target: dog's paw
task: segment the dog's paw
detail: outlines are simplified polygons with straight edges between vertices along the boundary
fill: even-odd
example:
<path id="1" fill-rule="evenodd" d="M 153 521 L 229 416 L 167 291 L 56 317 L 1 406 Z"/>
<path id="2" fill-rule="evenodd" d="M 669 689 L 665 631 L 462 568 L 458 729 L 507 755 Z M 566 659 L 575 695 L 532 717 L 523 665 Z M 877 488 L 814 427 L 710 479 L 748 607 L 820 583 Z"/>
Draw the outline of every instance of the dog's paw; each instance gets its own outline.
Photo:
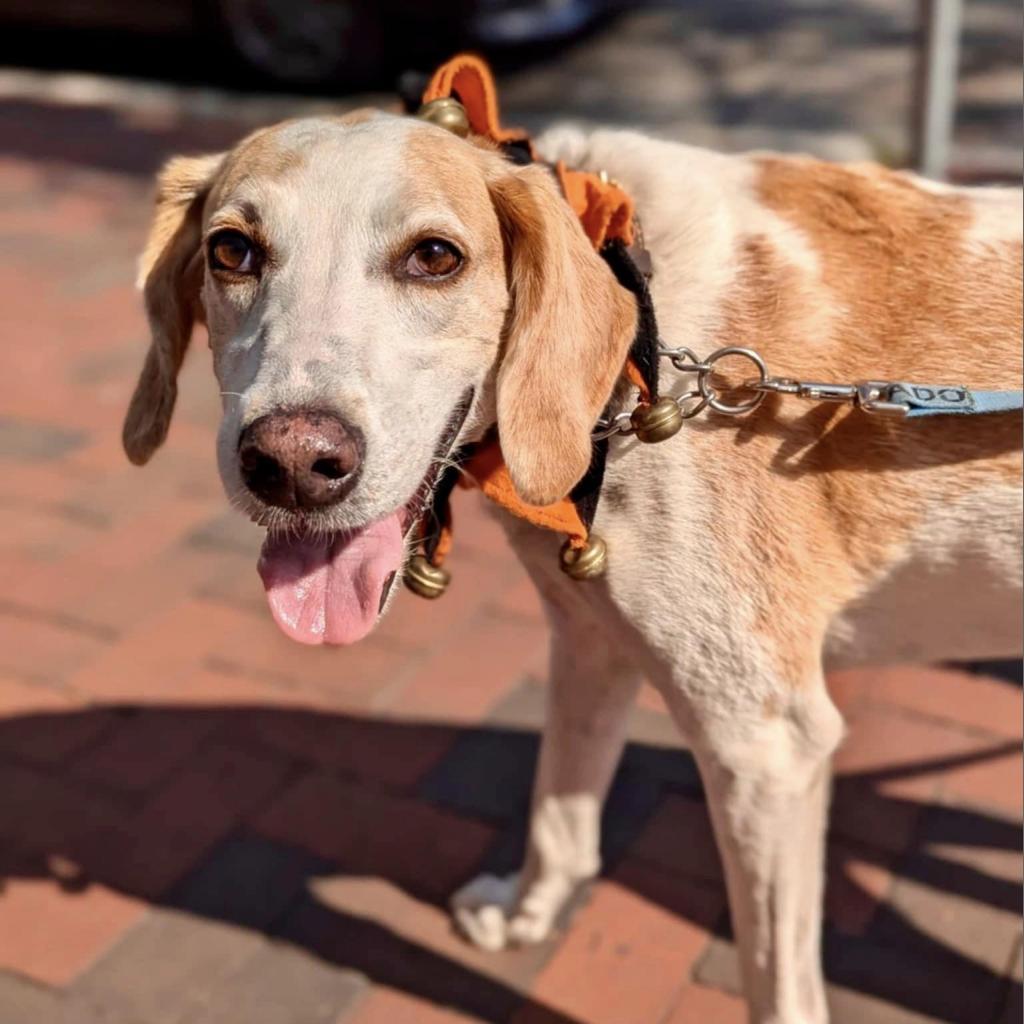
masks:
<path id="1" fill-rule="evenodd" d="M 449 902 L 457 927 L 472 944 L 487 951 L 497 951 L 505 948 L 509 943 L 509 917 L 515 905 L 519 887 L 519 874 L 514 874 L 502 878 L 482 873 L 455 893 Z"/>
<path id="2" fill-rule="evenodd" d="M 453 896 L 451 905 L 457 926 L 474 945 L 489 951 L 497 951 L 511 946 L 528 945 L 542 942 L 550 936 L 557 917 L 566 906 L 576 887 L 570 879 L 558 876 L 530 884 L 525 892 L 521 891 L 519 874 L 515 874 L 502 878 L 484 874 L 474 879 Z"/>

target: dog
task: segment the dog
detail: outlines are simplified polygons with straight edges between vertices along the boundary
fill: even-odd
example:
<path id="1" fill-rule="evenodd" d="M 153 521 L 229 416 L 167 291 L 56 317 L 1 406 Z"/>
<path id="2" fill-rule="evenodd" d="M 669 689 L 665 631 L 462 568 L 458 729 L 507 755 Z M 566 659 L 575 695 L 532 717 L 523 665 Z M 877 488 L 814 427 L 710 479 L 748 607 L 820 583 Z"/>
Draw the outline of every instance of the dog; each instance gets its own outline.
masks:
<path id="1" fill-rule="evenodd" d="M 826 686 L 826 670 L 856 664 L 1018 656 L 1021 650 L 1021 421 L 1013 414 L 899 419 L 773 394 L 754 413 L 733 419 L 706 411 L 664 444 L 612 437 L 594 527 L 607 544 L 605 576 L 580 583 L 559 570 L 557 536 L 498 512 L 542 596 L 553 630 L 551 683 L 525 866 L 515 879 L 477 878 L 452 899 L 459 928 L 485 949 L 542 941 L 575 891 L 599 871 L 599 818 L 641 679 L 652 681 L 694 751 L 724 867 L 750 1018 L 758 1024 L 819 1024 L 827 1019 L 819 949 L 829 763 L 845 728 Z M 360 110 L 345 116 L 297 120 L 255 133 L 227 153 L 174 160 L 164 169 L 140 276 L 153 339 L 125 420 L 124 447 L 134 463 L 146 462 L 168 433 L 179 370 L 195 321 L 205 322 L 224 405 L 216 456 L 229 499 L 269 531 L 259 566 L 277 622 L 299 641 L 347 643 L 366 635 L 394 600 L 413 522 L 450 451 L 497 428 L 509 476 L 521 499 L 538 507 L 564 498 L 588 469 L 601 415 L 630 408 L 622 373 L 637 326 L 637 304 L 589 243 L 545 165 L 517 166 L 490 145 L 409 117 Z M 535 144 L 543 159 L 609 175 L 633 196 L 654 270 L 650 286 L 663 344 L 705 354 L 726 345 L 752 346 L 776 372 L 845 383 L 870 378 L 1017 388 L 1021 363 L 1022 195 L 1013 189 L 956 189 L 871 165 L 839 166 L 796 155 L 722 155 L 629 132 L 552 129 Z M 690 383 L 665 371 L 662 393 L 681 394 Z"/>

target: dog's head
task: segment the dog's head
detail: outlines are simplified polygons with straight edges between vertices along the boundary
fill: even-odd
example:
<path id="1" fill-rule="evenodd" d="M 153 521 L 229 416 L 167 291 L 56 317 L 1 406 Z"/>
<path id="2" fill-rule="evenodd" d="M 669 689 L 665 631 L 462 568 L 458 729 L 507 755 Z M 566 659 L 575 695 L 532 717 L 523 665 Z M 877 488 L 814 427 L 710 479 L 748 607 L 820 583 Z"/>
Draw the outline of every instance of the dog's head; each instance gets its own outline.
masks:
<path id="1" fill-rule="evenodd" d="M 220 473 L 231 500 L 270 530 L 260 564 L 277 622 L 292 636 L 311 642 L 350 642 L 368 633 L 387 601 L 391 580 L 401 568 L 405 538 L 448 451 L 497 424 L 510 477 L 525 501 L 544 505 L 565 495 L 590 465 L 592 428 L 613 387 L 633 339 L 634 303 L 595 253 L 545 167 L 515 167 L 494 150 L 415 119 L 363 112 L 354 116 L 293 121 L 254 134 L 227 154 L 172 160 L 160 175 L 156 214 L 140 270 L 153 341 L 127 414 L 123 442 L 132 462 L 145 463 L 165 438 L 175 402 L 176 378 L 196 319 L 205 322 L 224 406 L 217 448 Z"/>

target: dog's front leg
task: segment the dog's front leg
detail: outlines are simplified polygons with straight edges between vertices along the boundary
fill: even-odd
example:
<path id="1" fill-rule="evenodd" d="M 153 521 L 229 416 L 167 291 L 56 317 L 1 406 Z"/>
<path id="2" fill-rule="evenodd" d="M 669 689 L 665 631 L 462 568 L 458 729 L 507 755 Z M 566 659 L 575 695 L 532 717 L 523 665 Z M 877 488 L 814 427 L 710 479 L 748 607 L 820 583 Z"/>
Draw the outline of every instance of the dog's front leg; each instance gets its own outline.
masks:
<path id="1" fill-rule="evenodd" d="M 796 686 L 781 683 L 770 698 L 730 709 L 729 715 L 710 714 L 697 702 L 666 693 L 677 719 L 687 728 L 704 783 L 712 822 L 723 862 L 745 990 L 753 1024 L 825 1024 L 828 1018 L 820 960 L 820 937 L 824 842 L 830 775 L 830 757 L 842 734 L 842 722 L 819 677 Z"/>
<path id="2" fill-rule="evenodd" d="M 640 681 L 639 675 L 610 649 L 605 628 L 556 614 L 547 712 L 531 812 L 526 862 L 521 872 L 505 880 L 483 874 L 455 894 L 452 903 L 458 925 L 475 944 L 493 950 L 512 944 L 534 943 L 546 939 L 562 910 L 580 885 L 598 874 L 601 808 L 623 747 L 630 713 Z"/>

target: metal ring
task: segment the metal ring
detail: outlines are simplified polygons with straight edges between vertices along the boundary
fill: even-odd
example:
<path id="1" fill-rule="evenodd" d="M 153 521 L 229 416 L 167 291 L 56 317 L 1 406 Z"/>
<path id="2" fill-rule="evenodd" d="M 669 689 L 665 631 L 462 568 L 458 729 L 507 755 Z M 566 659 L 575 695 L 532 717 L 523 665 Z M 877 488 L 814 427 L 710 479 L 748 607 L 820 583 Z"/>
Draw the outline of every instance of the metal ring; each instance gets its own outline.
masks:
<path id="1" fill-rule="evenodd" d="M 675 397 L 674 399 L 680 410 L 681 415 L 684 420 L 692 418 L 696 416 L 708 406 L 708 399 L 702 396 L 699 390 L 690 390 L 681 395 Z M 684 408 L 684 403 L 693 399 L 699 399 L 696 405 L 688 409 Z"/>
<path id="2" fill-rule="evenodd" d="M 684 372 L 699 372 L 704 366 L 693 350 L 686 347 L 680 347 L 664 352 L 670 359 L 673 366 L 677 371 Z"/>
<path id="3" fill-rule="evenodd" d="M 707 401 L 709 407 L 720 414 L 734 416 L 752 411 L 762 403 L 767 395 L 765 391 L 757 390 L 749 400 L 733 405 L 726 404 L 719 399 L 715 390 L 711 385 L 708 379 L 713 371 L 714 364 L 721 359 L 730 356 L 740 356 L 749 359 L 755 366 L 759 372 L 758 384 L 763 384 L 768 378 L 767 367 L 759 354 L 751 349 L 733 346 L 728 346 L 715 351 L 705 359 L 705 365 L 709 368 L 698 373 L 697 383 L 700 393 Z"/>
<path id="4" fill-rule="evenodd" d="M 669 359 L 676 370 L 683 372 L 698 372 L 703 366 L 694 351 L 684 346 L 670 348 L 659 343 L 657 351 L 658 356 Z"/>
<path id="5" fill-rule="evenodd" d="M 657 355 L 662 358 L 668 358 L 672 360 L 690 358 L 697 362 L 695 354 L 688 348 L 682 346 L 674 347 L 668 347 L 659 341 L 657 344 Z"/>
<path id="6" fill-rule="evenodd" d="M 675 369 L 680 372 L 710 373 L 712 368 L 709 364 L 696 361 L 692 363 L 681 361 L 681 358 L 673 357 L 671 361 Z"/>
<path id="7" fill-rule="evenodd" d="M 630 435 L 636 432 L 631 423 L 629 412 L 623 412 L 616 415 L 611 421 L 599 420 L 591 436 L 593 441 L 604 440 L 616 435 Z"/>

